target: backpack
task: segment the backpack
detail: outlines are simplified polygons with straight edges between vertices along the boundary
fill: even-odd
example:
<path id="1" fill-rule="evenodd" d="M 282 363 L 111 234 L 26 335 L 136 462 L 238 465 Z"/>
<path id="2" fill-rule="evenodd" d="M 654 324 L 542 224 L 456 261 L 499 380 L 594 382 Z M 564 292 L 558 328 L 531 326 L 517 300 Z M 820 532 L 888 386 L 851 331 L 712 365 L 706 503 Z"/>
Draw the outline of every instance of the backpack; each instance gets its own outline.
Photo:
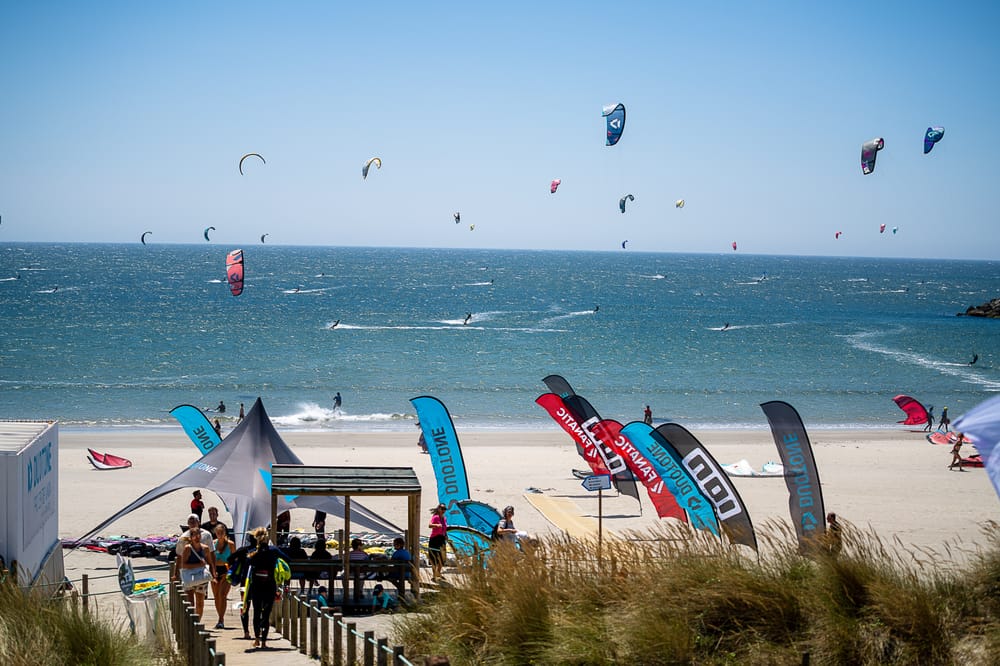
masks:
<path id="1" fill-rule="evenodd" d="M 285 559 L 278 557 L 276 560 L 274 570 L 274 577 L 275 581 L 279 587 L 282 586 L 291 579 L 291 571 L 289 563 Z"/>

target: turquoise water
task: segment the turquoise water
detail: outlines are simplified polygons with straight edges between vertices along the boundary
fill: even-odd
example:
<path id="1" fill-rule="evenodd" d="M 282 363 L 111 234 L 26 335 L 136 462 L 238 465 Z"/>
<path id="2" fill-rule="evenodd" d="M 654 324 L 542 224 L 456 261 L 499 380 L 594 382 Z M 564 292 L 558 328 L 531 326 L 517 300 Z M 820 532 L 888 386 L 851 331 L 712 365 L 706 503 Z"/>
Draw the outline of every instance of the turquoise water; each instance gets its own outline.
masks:
<path id="1" fill-rule="evenodd" d="M 206 245 L 0 244 L 0 418 L 58 419 L 66 426 L 117 427 L 174 425 L 167 410 L 183 402 L 209 408 L 224 399 L 231 414 L 260 395 L 274 420 L 286 428 L 413 431 L 411 397 L 430 393 L 447 404 L 460 430 L 555 428 L 534 399 L 543 391 L 542 376 L 561 373 L 607 417 L 627 421 L 639 418 L 648 402 L 656 420 L 674 420 L 690 427 L 767 427 L 758 403 L 779 398 L 796 406 L 808 427 L 885 427 L 903 417 L 890 398 L 905 392 L 956 415 L 1000 390 L 1000 322 L 954 315 L 1000 295 L 1000 262 L 980 262 L 725 255 L 250 246 L 245 248 L 248 281 L 241 297 L 230 296 L 224 272 L 226 247 Z M 345 399 L 340 413 L 332 412 L 332 395 L 339 390 Z"/>

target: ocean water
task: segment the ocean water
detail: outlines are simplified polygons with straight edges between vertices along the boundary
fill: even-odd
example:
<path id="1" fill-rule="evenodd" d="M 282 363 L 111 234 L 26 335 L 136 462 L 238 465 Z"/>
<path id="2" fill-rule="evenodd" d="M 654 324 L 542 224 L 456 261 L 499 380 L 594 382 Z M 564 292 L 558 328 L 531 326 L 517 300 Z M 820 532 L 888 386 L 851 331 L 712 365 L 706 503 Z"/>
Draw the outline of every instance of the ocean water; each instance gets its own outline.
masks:
<path id="1" fill-rule="evenodd" d="M 892 427 L 902 416 L 891 397 L 904 392 L 955 416 L 1000 390 L 1000 322 L 954 315 L 1000 295 L 1000 262 L 982 262 L 620 252 L 543 252 L 378 248 L 247 246 L 245 293 L 233 298 L 224 279 L 226 247 L 203 245 L 75 244 L 0 244 L 0 418 L 58 419 L 64 427 L 174 427 L 168 411 L 179 403 L 211 408 L 224 399 L 231 416 L 258 396 L 281 428 L 361 431 L 414 430 L 410 397 L 432 394 L 448 405 L 459 431 L 556 428 L 534 399 L 544 391 L 543 376 L 560 373 L 606 417 L 630 422 L 651 404 L 655 421 L 672 420 L 693 428 L 766 428 L 760 402 L 783 399 L 797 408 L 809 428 Z M 333 412 L 332 395 L 343 394 L 342 410 Z"/>

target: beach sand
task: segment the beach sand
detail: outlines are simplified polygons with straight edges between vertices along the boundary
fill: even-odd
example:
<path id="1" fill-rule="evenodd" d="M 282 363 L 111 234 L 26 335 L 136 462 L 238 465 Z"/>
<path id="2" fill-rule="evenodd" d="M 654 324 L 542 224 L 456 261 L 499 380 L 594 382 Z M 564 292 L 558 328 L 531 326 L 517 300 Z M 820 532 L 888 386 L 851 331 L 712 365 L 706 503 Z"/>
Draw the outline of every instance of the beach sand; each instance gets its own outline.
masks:
<path id="1" fill-rule="evenodd" d="M 886 539 L 896 536 L 905 544 L 938 549 L 947 541 L 977 542 L 981 522 L 1000 519 L 1000 503 L 982 468 L 949 472 L 950 447 L 930 445 L 921 432 L 902 430 L 818 430 L 810 433 L 822 484 L 826 509 L 858 527 L 870 526 Z M 200 457 L 180 429 L 156 432 L 63 431 L 60 435 L 60 536 L 78 537 L 148 490 L 170 478 Z M 530 487 L 571 502 L 582 516 L 598 517 L 597 493 L 585 491 L 569 470 L 586 468 L 567 435 L 556 430 L 506 433 L 484 432 L 459 433 L 472 497 L 500 508 L 509 504 L 515 506 L 515 524 L 520 530 L 539 535 L 560 531 L 523 497 Z M 419 453 L 415 433 L 282 432 L 282 436 L 306 465 L 412 466 L 423 486 L 421 509 L 425 515 L 436 502 L 436 486 L 428 455 Z M 178 491 L 144 506 L 111 525 L 104 534 L 153 535 L 175 534 L 187 515 L 190 492 Z M 745 458 L 756 468 L 779 457 L 768 430 L 694 432 L 723 465 Z M 782 478 L 733 478 L 757 527 L 769 519 L 788 520 L 788 493 Z M 659 522 L 643 491 L 642 514 L 633 498 L 603 493 L 604 529 L 617 532 L 650 527 Z M 95 471 L 86 460 L 87 446 L 131 459 L 135 467 L 118 471 Z M 405 525 L 405 500 L 366 497 L 362 503 L 398 525 Z M 311 510 L 294 510 L 292 528 L 310 531 Z M 206 505 L 223 507 L 211 491 L 204 492 Z M 328 529 L 335 529 L 336 521 L 328 520 Z M 232 523 L 223 509 L 222 520 Z"/>

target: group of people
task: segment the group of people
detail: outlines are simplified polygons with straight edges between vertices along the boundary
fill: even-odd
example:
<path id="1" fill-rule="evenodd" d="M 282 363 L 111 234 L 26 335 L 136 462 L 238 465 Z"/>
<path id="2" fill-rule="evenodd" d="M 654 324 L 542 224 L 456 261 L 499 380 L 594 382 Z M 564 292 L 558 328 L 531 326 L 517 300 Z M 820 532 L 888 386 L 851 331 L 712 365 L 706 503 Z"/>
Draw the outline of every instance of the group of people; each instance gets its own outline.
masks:
<path id="1" fill-rule="evenodd" d="M 948 408 L 946 405 L 942 411 L 938 424 L 937 429 L 944 432 L 949 432 L 950 428 L 950 419 L 948 413 Z M 924 429 L 925 432 L 929 432 L 933 429 L 934 419 L 933 411 L 934 407 L 932 405 L 927 407 L 927 412 L 926 423 Z"/>

